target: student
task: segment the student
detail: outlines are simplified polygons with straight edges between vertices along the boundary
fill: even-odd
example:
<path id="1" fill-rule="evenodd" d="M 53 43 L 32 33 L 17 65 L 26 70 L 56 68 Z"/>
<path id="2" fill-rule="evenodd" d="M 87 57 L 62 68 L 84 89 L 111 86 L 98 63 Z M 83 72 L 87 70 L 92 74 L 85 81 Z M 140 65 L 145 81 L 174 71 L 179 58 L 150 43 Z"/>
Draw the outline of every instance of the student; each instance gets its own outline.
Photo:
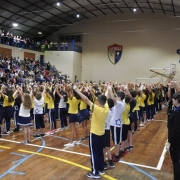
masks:
<path id="1" fill-rule="evenodd" d="M 59 89 L 57 86 L 55 90 L 57 94 L 60 98 L 60 101 L 58 106 L 60 119 L 61 122 L 59 123 L 61 124 L 60 128 L 57 129 L 60 131 L 62 131 L 68 128 L 67 124 L 66 113 L 67 115 L 66 103 L 68 98 L 67 94 L 64 89 L 64 86 L 61 86 L 60 91 L 59 93 Z"/>
<path id="2" fill-rule="evenodd" d="M 122 138 L 122 114 L 124 111 L 124 103 L 122 102 L 125 97 L 125 93 L 122 91 L 116 93 L 116 98 L 115 98 L 111 88 L 108 87 L 108 88 L 110 95 L 111 99 L 115 100 L 114 101 L 114 107 L 112 109 L 112 115 L 113 113 L 110 123 L 111 131 L 112 135 L 112 139 L 114 143 L 115 147 L 115 153 L 112 158 L 113 162 L 118 162 L 120 157 L 119 154 L 120 149 L 120 145 Z"/>
<path id="3" fill-rule="evenodd" d="M 115 166 L 112 160 L 112 156 L 110 150 L 110 122 L 112 115 L 112 108 L 114 105 L 114 101 L 112 99 L 108 98 L 107 100 L 109 109 L 108 115 L 106 119 L 105 132 L 104 136 L 103 145 L 104 149 L 103 147 L 104 159 L 104 170 L 108 169 L 108 167 L 112 168 L 116 167 Z M 108 165 L 107 162 L 105 161 L 106 157 L 106 153 L 108 156 Z"/>
<path id="4" fill-rule="evenodd" d="M 47 107 L 49 114 L 50 129 L 51 130 L 46 133 L 47 135 L 54 134 L 54 132 L 58 131 L 56 129 L 56 120 L 55 109 L 54 104 L 55 94 L 55 90 L 54 92 L 50 91 L 46 92 L 48 91 L 45 92 L 48 98 L 46 99 L 48 100 L 47 103 Z M 54 125 L 54 130 L 53 128 Z"/>
<path id="5" fill-rule="evenodd" d="M 30 123 L 31 125 L 30 116 L 30 111 L 32 107 L 31 97 L 29 96 L 32 94 L 32 90 L 29 86 L 30 93 L 29 95 L 29 92 L 24 92 L 23 94 L 22 90 L 19 90 L 19 91 L 21 98 L 22 101 L 19 112 L 19 119 L 17 124 L 23 127 L 24 141 L 22 141 L 19 143 L 26 145 L 26 144 L 31 142 L 30 139 Z"/>
<path id="6" fill-rule="evenodd" d="M 69 116 L 69 122 L 71 130 L 71 134 L 70 141 L 69 143 L 64 145 L 64 146 L 69 147 L 74 147 L 75 144 L 80 144 L 77 128 L 78 124 L 78 105 L 80 101 L 80 98 L 78 94 L 67 86 L 67 85 L 63 80 L 63 84 L 64 84 L 67 91 L 68 96 L 69 108 L 68 112 Z"/>
<path id="7" fill-rule="evenodd" d="M 3 114 L 2 118 L 6 119 L 5 120 L 6 126 L 6 131 L 1 134 L 5 135 L 9 135 L 10 133 L 10 127 L 11 123 L 10 121 L 12 117 L 13 119 L 14 111 L 14 104 L 15 100 L 13 100 L 17 97 L 18 91 L 17 89 L 15 92 L 10 88 L 7 89 L 5 93 L 5 87 L 3 84 L 1 88 L 0 95 L 2 96 L 3 100 Z"/>
<path id="8" fill-rule="evenodd" d="M 34 97 L 33 95 L 34 107 L 34 116 L 35 126 L 37 131 L 35 135 L 34 136 L 34 137 L 38 137 L 46 135 L 44 133 L 45 124 L 44 126 L 44 116 L 43 112 L 44 100 L 45 87 L 43 85 L 43 92 L 36 92 Z"/>
<path id="9" fill-rule="evenodd" d="M 97 99 L 97 105 L 92 103 L 84 94 L 77 90 L 76 86 L 74 89 L 77 94 L 89 105 L 91 110 L 92 110 L 92 115 L 90 132 L 89 149 L 90 147 L 91 160 L 92 170 L 91 172 L 86 174 L 87 177 L 90 178 L 100 178 L 100 174 L 101 175 L 105 174 L 104 170 L 104 166 L 103 147 L 103 142 L 105 131 L 105 123 L 108 113 L 109 109 L 106 105 L 105 107 L 106 100 L 106 96 L 104 95 L 99 95 Z"/>
<path id="10" fill-rule="evenodd" d="M 79 123 L 82 123 L 83 131 L 83 138 L 79 139 L 84 141 L 89 138 L 88 128 L 87 127 L 87 121 L 88 121 L 90 117 L 89 110 L 88 110 L 86 102 L 85 103 L 82 99 L 80 102 L 79 120 Z M 88 93 L 85 91 L 83 93 L 88 99 Z"/>
<path id="11" fill-rule="evenodd" d="M 129 149 L 128 135 L 128 131 L 131 131 L 130 121 L 129 117 L 130 107 L 130 98 L 127 94 L 125 97 L 124 110 L 124 112 L 122 114 L 122 122 L 123 126 L 122 130 L 122 134 L 121 149 L 119 153 L 119 156 L 122 157 L 125 155 L 125 152 L 128 147 Z"/>

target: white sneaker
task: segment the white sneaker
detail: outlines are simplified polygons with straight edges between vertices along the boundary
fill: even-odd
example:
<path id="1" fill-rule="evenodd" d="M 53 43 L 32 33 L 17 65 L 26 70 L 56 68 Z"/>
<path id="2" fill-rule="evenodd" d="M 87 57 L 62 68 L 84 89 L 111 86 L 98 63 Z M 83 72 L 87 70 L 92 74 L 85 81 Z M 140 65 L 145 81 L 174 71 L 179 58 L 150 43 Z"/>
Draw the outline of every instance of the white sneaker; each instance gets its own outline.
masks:
<path id="1" fill-rule="evenodd" d="M 142 127 L 146 126 L 143 124 L 138 125 L 141 127 Z"/>
<path id="2" fill-rule="evenodd" d="M 81 144 L 81 141 L 79 140 L 77 141 L 73 141 L 73 143 L 77 145 Z"/>
<path id="3" fill-rule="evenodd" d="M 63 129 L 65 128 L 59 128 L 56 130 L 61 131 L 65 130 Z"/>
<path id="4" fill-rule="evenodd" d="M 65 147 L 74 147 L 74 142 L 72 143 L 69 142 L 68 144 L 64 144 Z"/>

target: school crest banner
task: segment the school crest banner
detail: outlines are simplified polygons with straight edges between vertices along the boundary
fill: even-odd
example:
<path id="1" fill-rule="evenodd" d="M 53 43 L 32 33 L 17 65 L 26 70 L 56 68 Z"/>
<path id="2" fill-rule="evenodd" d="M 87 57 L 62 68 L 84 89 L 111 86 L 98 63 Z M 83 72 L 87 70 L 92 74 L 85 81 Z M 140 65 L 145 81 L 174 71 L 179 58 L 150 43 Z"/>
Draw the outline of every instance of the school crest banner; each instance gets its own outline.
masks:
<path id="1" fill-rule="evenodd" d="M 108 47 L 108 57 L 111 63 L 115 65 L 117 63 L 118 63 L 122 55 L 123 46 L 122 45 L 114 44 L 109 46 Z"/>

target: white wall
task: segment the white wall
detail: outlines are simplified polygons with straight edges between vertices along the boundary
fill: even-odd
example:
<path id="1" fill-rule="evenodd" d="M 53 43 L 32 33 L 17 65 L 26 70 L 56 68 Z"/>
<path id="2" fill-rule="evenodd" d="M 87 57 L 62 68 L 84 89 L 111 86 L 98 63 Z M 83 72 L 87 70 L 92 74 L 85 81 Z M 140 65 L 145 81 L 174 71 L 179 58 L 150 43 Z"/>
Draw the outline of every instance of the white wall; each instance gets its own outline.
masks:
<path id="1" fill-rule="evenodd" d="M 24 52 L 34 53 L 35 55 L 35 60 L 39 60 L 40 56 L 40 55 L 44 55 L 44 53 L 42 52 L 34 51 L 26 49 L 20 49 L 12 46 L 8 46 L 6 45 L 0 44 L 0 48 L 1 47 L 9 49 L 12 49 L 12 57 L 16 57 L 19 56 L 20 60 L 24 60 Z"/>
<path id="2" fill-rule="evenodd" d="M 168 15 L 148 13 L 140 14 L 134 14 L 125 14 L 120 14 L 103 16 L 96 18 L 83 21 L 73 26 L 67 26 L 52 36 L 56 37 L 57 33 L 68 33 L 81 32 L 84 34 L 83 41 L 82 68 L 82 80 L 99 80 L 116 81 L 120 82 L 125 81 L 135 81 L 135 78 L 145 78 L 149 77 L 149 67 L 158 68 L 170 67 L 170 63 L 176 64 L 177 72 L 175 79 L 180 79 L 179 66 L 179 60 L 180 58 L 176 51 L 180 46 L 179 44 L 180 40 L 180 31 L 176 29 L 180 27 L 180 23 L 179 18 Z M 107 47 L 115 43 L 123 46 L 123 51 L 121 59 L 115 66 L 109 61 L 107 53 Z M 154 78 L 161 78 L 159 75 Z"/>
<path id="3" fill-rule="evenodd" d="M 57 69 L 58 70 L 62 72 L 62 74 L 66 74 L 71 77 L 70 78 L 70 79 L 73 83 L 75 79 L 75 75 L 76 75 L 78 80 L 81 80 L 81 70 L 82 58 L 82 54 L 80 53 L 75 52 L 71 51 L 45 51 L 45 60 L 46 64 L 48 61 L 52 64 L 50 65 L 55 65 Z"/>

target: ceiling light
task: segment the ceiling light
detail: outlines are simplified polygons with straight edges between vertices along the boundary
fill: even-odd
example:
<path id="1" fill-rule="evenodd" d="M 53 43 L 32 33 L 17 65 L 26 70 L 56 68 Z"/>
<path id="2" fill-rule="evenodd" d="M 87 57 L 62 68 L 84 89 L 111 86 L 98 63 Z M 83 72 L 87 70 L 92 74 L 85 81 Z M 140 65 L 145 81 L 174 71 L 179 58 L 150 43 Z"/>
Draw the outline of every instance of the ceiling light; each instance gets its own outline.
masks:
<path id="1" fill-rule="evenodd" d="M 132 10 L 135 12 L 138 10 L 134 9 Z"/>
<path id="2" fill-rule="evenodd" d="M 81 16 L 78 14 L 75 16 L 78 18 Z"/>
<path id="3" fill-rule="evenodd" d="M 42 34 L 42 32 L 38 32 L 38 34 Z"/>
<path id="4" fill-rule="evenodd" d="M 17 23 L 13 23 L 13 26 L 16 27 L 19 25 Z"/>
<path id="5" fill-rule="evenodd" d="M 57 2 L 56 5 L 59 6 L 60 6 L 60 2 Z"/>

